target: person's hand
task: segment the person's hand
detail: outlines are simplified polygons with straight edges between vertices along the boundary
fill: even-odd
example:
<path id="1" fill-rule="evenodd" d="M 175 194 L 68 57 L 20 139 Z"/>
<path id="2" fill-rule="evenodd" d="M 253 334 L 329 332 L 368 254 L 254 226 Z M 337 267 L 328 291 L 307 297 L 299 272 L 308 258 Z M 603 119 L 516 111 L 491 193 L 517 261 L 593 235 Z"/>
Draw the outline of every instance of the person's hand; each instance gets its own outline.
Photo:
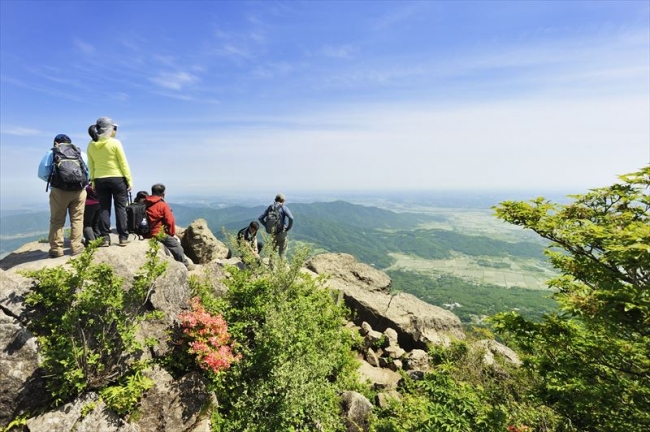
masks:
<path id="1" fill-rule="evenodd" d="M 130 192 L 132 189 L 132 187 L 130 186 L 127 187 L 127 192 Z"/>

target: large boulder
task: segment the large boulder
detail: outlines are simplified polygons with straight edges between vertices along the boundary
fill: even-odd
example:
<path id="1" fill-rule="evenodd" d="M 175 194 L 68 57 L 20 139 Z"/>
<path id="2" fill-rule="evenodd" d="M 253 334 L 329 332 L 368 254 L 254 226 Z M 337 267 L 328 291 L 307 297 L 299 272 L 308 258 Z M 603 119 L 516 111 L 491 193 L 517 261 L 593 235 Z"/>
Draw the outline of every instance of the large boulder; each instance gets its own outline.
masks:
<path id="1" fill-rule="evenodd" d="M 25 297 L 32 287 L 32 282 L 21 275 L 6 271 L 0 269 L 0 308 L 6 311 L 6 313 L 18 319 L 24 323 L 27 319 L 26 312 Z"/>
<path id="2" fill-rule="evenodd" d="M 407 350 L 418 349 L 426 349 L 426 344 L 448 344 L 452 338 L 461 339 L 465 337 L 460 320 L 456 315 L 449 311 L 422 301 L 412 295 L 404 293 L 393 295 L 389 293 L 391 282 L 387 275 L 367 265 L 356 262 L 351 255 L 327 253 L 315 256 L 306 263 L 307 268 L 319 274 L 324 274 L 330 276 L 327 283 L 330 288 L 343 292 L 346 305 L 356 312 L 355 321 L 359 326 L 364 320 L 375 330 L 382 332 L 389 328 L 394 329 L 397 333 L 400 346 Z"/>
<path id="3" fill-rule="evenodd" d="M 152 370 L 148 371 L 144 374 L 154 381 L 154 386 L 146 392 L 140 403 L 139 414 L 133 423 L 138 426 L 141 432 L 174 431 L 186 431 L 194 429 L 202 421 L 201 414 L 203 409 L 210 403 L 215 403 L 207 389 L 199 373 L 192 372 L 175 381 L 166 371 L 155 365 Z"/>
<path id="4" fill-rule="evenodd" d="M 9 316 L 0 309 L 0 390 L 0 429 L 4 428 L 15 416 L 31 410 L 48 401 L 49 397 L 40 373 L 38 351 L 36 340 L 28 330 L 14 318 Z"/>
<path id="5" fill-rule="evenodd" d="M 96 393 L 88 393 L 57 409 L 28 419 L 26 423 L 26 430 L 32 432 L 137 432 L 136 428 L 128 424 L 107 407 Z"/>
<path id="6" fill-rule="evenodd" d="M 369 430 L 369 425 L 370 417 L 373 407 L 371 403 L 365 396 L 353 391 L 347 391 L 342 393 L 341 398 L 341 407 L 344 414 L 347 432 L 364 432 Z"/>
<path id="7" fill-rule="evenodd" d="M 228 248 L 221 242 L 217 239 L 209 228 L 207 222 L 203 219 L 197 219 L 189 225 L 183 234 L 181 244 L 187 256 L 196 264 L 206 264 L 216 259 L 226 259 L 229 252 Z"/>
<path id="8" fill-rule="evenodd" d="M 384 273 L 366 264 L 360 263 L 350 254 L 340 253 L 326 253 L 317 255 L 310 259 L 306 264 L 306 268 L 318 274 L 325 274 L 331 276 L 331 283 L 332 287 L 345 286 L 350 284 L 364 288 L 368 291 L 390 293 L 391 279 Z"/>

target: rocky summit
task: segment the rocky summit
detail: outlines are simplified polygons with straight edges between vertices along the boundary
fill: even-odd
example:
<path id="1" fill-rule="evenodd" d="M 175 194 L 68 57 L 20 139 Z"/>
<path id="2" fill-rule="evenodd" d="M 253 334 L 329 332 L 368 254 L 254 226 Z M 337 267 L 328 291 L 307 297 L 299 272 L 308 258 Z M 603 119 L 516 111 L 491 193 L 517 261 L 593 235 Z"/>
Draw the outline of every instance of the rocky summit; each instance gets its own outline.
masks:
<path id="1" fill-rule="evenodd" d="M 23 272 L 59 266 L 69 266 L 71 257 L 48 258 L 48 244 L 35 242 L 26 244 L 0 261 L 0 389 L 0 428 L 4 428 L 20 415 L 24 418 L 24 431 L 210 431 L 210 421 L 202 408 L 214 398 L 195 371 L 176 378 L 158 366 L 151 369 L 146 374 L 155 383 L 145 394 L 140 404 L 138 417 L 127 423 L 104 404 L 96 393 L 88 392 L 69 403 L 49 411 L 43 411 L 51 402 L 39 364 L 40 359 L 38 342 L 28 329 L 31 317 L 24 298 L 35 286 L 35 281 L 25 276 Z M 391 280 L 386 274 L 368 265 L 358 262 L 350 254 L 326 253 L 313 256 L 306 263 L 303 272 L 315 276 L 323 275 L 326 279 L 325 287 L 335 292 L 353 312 L 354 321 L 344 324 L 360 334 L 363 342 L 357 354 L 359 361 L 359 376 L 379 390 L 377 400 L 371 402 L 357 392 L 349 391 L 341 395 L 342 414 L 349 426 L 348 430 L 364 430 L 374 402 L 381 406 L 399 398 L 400 369 L 416 377 L 428 368 L 427 344 L 448 344 L 450 340 L 464 338 L 460 320 L 450 311 L 426 303 L 409 294 L 390 294 Z M 153 338 L 162 343 L 142 354 L 145 360 L 166 355 L 168 332 L 178 321 L 178 314 L 187 309 L 190 292 L 188 277 L 192 273 L 209 278 L 218 295 L 228 290 L 223 282 L 228 276 L 227 265 L 243 266 L 239 258 L 228 258 L 228 247 L 215 238 L 203 220 L 197 220 L 181 233 L 185 253 L 198 265 L 191 271 L 162 251 L 158 252 L 161 258 L 168 261 L 168 269 L 155 282 L 148 300 L 150 309 L 161 312 L 162 319 L 142 326 L 137 337 L 142 339 Z M 133 241 L 126 247 L 106 247 L 97 249 L 93 259 L 97 262 L 109 264 L 129 288 L 137 276 L 136 271 L 145 263 L 148 241 Z M 479 346 L 487 352 L 485 361 L 492 361 L 490 352 L 504 349 L 491 340 Z"/>

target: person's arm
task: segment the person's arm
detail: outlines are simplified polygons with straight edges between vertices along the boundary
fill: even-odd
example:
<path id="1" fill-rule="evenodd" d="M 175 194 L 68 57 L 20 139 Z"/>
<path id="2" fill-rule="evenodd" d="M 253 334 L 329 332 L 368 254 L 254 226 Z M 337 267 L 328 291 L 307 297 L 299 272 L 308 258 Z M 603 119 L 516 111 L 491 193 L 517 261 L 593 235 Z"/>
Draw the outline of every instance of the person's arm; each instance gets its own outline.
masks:
<path id="1" fill-rule="evenodd" d="M 165 203 L 163 214 L 163 222 L 166 227 L 166 231 L 170 236 L 175 236 L 175 220 L 171 209 L 168 204 Z"/>
<path id="2" fill-rule="evenodd" d="M 264 226 L 266 225 L 265 220 L 268 214 L 268 206 L 263 213 L 263 214 L 259 216 L 258 221 Z"/>
<path id="3" fill-rule="evenodd" d="M 38 177 L 47 183 L 52 172 L 53 153 L 50 149 L 44 156 L 41 161 L 39 165 L 38 172 Z"/>
<path id="4" fill-rule="evenodd" d="M 114 138 L 115 143 L 116 153 L 116 159 L 120 170 L 122 174 L 125 178 L 127 182 L 128 188 L 130 190 L 133 184 L 129 165 L 125 155 L 123 149 L 122 145 L 120 141 Z"/>
<path id="5" fill-rule="evenodd" d="M 285 226 L 285 230 L 288 231 L 292 228 L 294 220 L 293 216 L 291 212 L 288 208 L 284 207 L 283 206 L 284 214 L 285 218 L 288 219 L 288 223 Z"/>

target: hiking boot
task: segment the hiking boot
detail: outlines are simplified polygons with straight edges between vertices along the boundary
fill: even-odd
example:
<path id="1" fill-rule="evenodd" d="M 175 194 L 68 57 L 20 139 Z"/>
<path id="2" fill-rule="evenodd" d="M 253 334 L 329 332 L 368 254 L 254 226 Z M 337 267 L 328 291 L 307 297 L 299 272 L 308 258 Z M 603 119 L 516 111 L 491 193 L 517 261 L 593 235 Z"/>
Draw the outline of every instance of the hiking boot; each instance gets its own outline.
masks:
<path id="1" fill-rule="evenodd" d="M 103 242 L 98 246 L 101 247 L 110 247 L 111 245 L 110 239 L 106 238 L 104 238 Z"/>
<path id="2" fill-rule="evenodd" d="M 119 246 L 124 247 L 128 245 L 131 241 L 127 238 L 128 239 L 120 239 L 119 242 Z"/>
<path id="3" fill-rule="evenodd" d="M 50 259 L 51 258 L 56 258 L 61 257 L 65 254 L 61 251 L 49 251 L 48 255 Z"/>
<path id="4" fill-rule="evenodd" d="M 81 254 L 83 251 L 83 249 L 79 250 L 71 250 L 70 256 L 75 256 Z"/>

